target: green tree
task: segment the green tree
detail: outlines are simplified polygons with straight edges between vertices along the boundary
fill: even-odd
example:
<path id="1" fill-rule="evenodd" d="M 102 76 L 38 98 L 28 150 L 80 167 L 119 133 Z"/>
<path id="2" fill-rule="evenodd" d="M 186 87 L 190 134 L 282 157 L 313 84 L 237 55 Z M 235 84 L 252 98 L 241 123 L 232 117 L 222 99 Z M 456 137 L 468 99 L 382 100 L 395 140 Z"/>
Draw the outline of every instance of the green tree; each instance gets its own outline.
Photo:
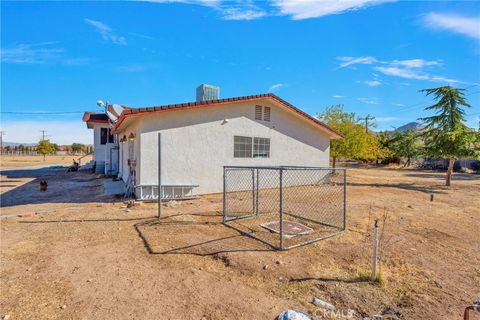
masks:
<path id="1" fill-rule="evenodd" d="M 317 115 L 317 117 L 334 129 L 340 132 L 344 135 L 344 138 L 340 140 L 331 140 L 330 151 L 332 159 L 332 166 L 335 167 L 337 158 L 347 158 L 367 160 L 372 160 L 382 156 L 384 150 L 373 133 L 369 132 L 365 132 L 365 128 L 355 120 L 355 114 L 344 112 L 342 105 L 336 105 L 328 107 L 323 113 Z"/>
<path id="2" fill-rule="evenodd" d="M 41 140 L 38 145 L 37 148 L 37 152 L 43 155 L 45 162 L 45 158 L 47 154 L 51 154 L 55 152 L 55 146 L 48 141 L 50 140 Z"/>
<path id="3" fill-rule="evenodd" d="M 86 147 L 82 144 L 78 143 L 73 143 L 71 146 L 72 153 L 73 151 L 74 153 L 83 151 L 85 148 Z"/>
<path id="4" fill-rule="evenodd" d="M 419 142 L 419 136 L 414 130 L 410 129 L 404 132 L 395 131 L 392 138 L 389 142 L 388 147 L 394 156 L 400 158 L 406 158 L 405 166 L 410 166 L 412 158 L 421 155 L 421 146 Z"/>
<path id="5" fill-rule="evenodd" d="M 478 157 L 478 141 L 479 143 L 478 133 L 469 128 L 465 124 L 465 112 L 461 106 L 468 108 L 470 107 L 464 97 L 464 89 L 459 89 L 448 86 L 442 86 L 442 87 L 420 90 L 428 96 L 433 95 L 436 102 L 434 105 L 425 108 L 425 110 L 434 111 L 435 115 L 429 117 L 421 118 L 426 126 L 426 130 L 423 134 L 426 154 L 429 156 L 440 157 L 448 159 L 449 163 L 446 176 L 446 186 L 450 186 L 453 167 L 456 159 L 462 157 Z"/>

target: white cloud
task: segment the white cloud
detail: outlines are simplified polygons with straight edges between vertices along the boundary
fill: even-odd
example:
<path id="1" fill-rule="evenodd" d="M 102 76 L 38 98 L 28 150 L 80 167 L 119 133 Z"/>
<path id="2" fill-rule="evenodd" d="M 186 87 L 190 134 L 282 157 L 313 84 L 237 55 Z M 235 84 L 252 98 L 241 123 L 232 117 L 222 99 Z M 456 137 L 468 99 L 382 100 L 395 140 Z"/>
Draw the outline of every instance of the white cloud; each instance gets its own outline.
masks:
<path id="1" fill-rule="evenodd" d="M 376 105 L 379 104 L 379 99 L 374 97 L 369 98 L 361 97 L 359 98 L 357 98 L 357 100 L 363 103 L 368 104 Z"/>
<path id="2" fill-rule="evenodd" d="M 469 17 L 452 14 L 440 13 L 436 13 L 432 12 L 424 16 L 423 20 L 426 26 L 438 30 L 448 31 L 459 34 L 478 40 L 480 39 L 480 17 Z"/>
<path id="3" fill-rule="evenodd" d="M 341 95 L 334 95 L 333 98 L 341 99 L 339 98 L 345 98 L 345 96 Z"/>
<path id="4" fill-rule="evenodd" d="M 290 16 L 292 19 L 297 20 L 320 17 L 328 15 L 344 13 L 350 11 L 355 11 L 370 6 L 377 5 L 388 2 L 394 2 L 398 0 L 269 0 L 269 6 L 273 7 L 276 12 L 268 12 L 258 6 L 255 5 L 255 1 L 251 0 L 137 0 L 141 1 L 159 3 L 178 3 L 191 4 L 205 6 L 212 8 L 221 13 L 221 17 L 226 20 L 249 20 L 258 19 L 270 15 L 283 15 Z"/>
<path id="5" fill-rule="evenodd" d="M 40 130 L 47 130 L 48 138 L 52 143 L 63 144 L 69 144 L 76 142 L 87 144 L 93 144 L 93 137 L 92 130 L 88 129 L 85 124 L 80 120 L 50 121 L 13 121 L 9 122 L 5 121 L 1 122 L 2 130 L 6 132 L 4 139 L 5 141 L 23 143 L 35 143 L 39 141 L 40 137 Z"/>
<path id="6" fill-rule="evenodd" d="M 266 16 L 266 12 L 257 9 L 253 9 L 235 8 L 231 7 L 233 8 L 225 8 L 221 10 L 223 15 L 223 19 L 228 20 L 253 20 Z"/>
<path id="7" fill-rule="evenodd" d="M 348 57 L 342 56 L 344 57 L 337 57 L 337 60 L 341 61 L 339 65 L 339 68 L 343 68 L 351 66 L 357 64 L 373 64 L 378 62 L 375 57 L 370 56 L 360 57 Z"/>
<path id="8" fill-rule="evenodd" d="M 400 103 L 393 103 L 394 106 L 402 107 L 406 106 L 404 104 Z"/>
<path id="9" fill-rule="evenodd" d="M 86 23 L 94 27 L 99 34 L 100 32 L 100 34 L 105 41 L 110 41 L 115 44 L 124 45 L 128 44 L 125 38 L 126 37 L 116 35 L 111 28 L 107 25 L 99 21 L 93 20 L 87 18 L 83 20 L 86 22 L 84 23 Z"/>
<path id="10" fill-rule="evenodd" d="M 374 69 L 386 75 L 399 77 L 407 79 L 424 80 L 434 82 L 458 83 L 462 83 L 461 81 L 440 76 L 433 76 L 423 71 L 411 68 L 405 68 L 390 66 L 386 67 L 378 66 Z"/>
<path id="11" fill-rule="evenodd" d="M 363 57 L 337 57 L 337 60 L 341 61 L 337 69 L 348 67 L 354 69 L 353 65 L 358 64 L 374 65 L 374 70 L 389 76 L 393 76 L 408 79 L 421 80 L 435 82 L 442 82 L 454 84 L 455 83 L 467 83 L 455 79 L 444 77 L 445 76 L 432 75 L 424 69 L 435 67 L 442 66 L 442 60 L 427 60 L 418 58 L 416 59 L 403 60 L 381 61 L 372 56 L 365 56 Z M 364 81 L 364 83 L 370 86 L 378 86 L 382 84 L 377 75 L 373 73 L 375 79 L 368 81 Z"/>
<path id="12" fill-rule="evenodd" d="M 368 6 L 376 5 L 388 2 L 393 2 L 394 0 L 338 0 L 321 0 L 323 1 L 315 0 L 273 0 L 272 5 L 278 8 L 281 14 L 290 16 L 292 19 L 297 20 L 321 17 L 328 15 L 345 13 L 345 12 L 358 10 Z"/>
<path id="13" fill-rule="evenodd" d="M 285 86 L 286 86 L 286 84 L 280 83 L 276 84 L 275 84 L 271 86 L 268 90 L 268 92 L 272 92 L 276 91 Z"/>
<path id="14" fill-rule="evenodd" d="M 364 81 L 365 84 L 372 87 L 380 86 L 383 83 L 379 80 L 376 79 L 372 80 Z"/>
<path id="15" fill-rule="evenodd" d="M 408 60 L 394 60 L 390 63 L 393 65 L 406 67 L 411 68 L 421 68 L 429 66 L 436 66 L 441 65 L 441 61 L 439 60 L 433 60 L 415 59 L 412 59 Z"/>
<path id="16" fill-rule="evenodd" d="M 408 68 L 391 67 L 387 67 L 377 66 L 379 67 L 375 67 L 375 70 L 387 75 L 391 76 L 395 76 L 403 78 L 421 80 L 428 80 L 429 77 L 427 75 L 419 73 L 420 72 L 416 70 L 412 70 Z"/>
<path id="17" fill-rule="evenodd" d="M 222 19 L 227 20 L 253 20 L 261 18 L 268 14 L 262 9 L 254 4 L 254 1 L 249 0 L 239 1 L 234 1 L 230 0 L 226 1 L 218 0 L 144 0 L 148 2 L 163 3 L 179 3 L 199 5 L 209 7 L 215 10 L 220 13 Z"/>
<path id="18" fill-rule="evenodd" d="M 56 46 L 57 42 L 42 42 L 44 43 L 28 44 L 21 44 L 8 48 L 2 48 L 0 51 L 1 57 L 1 61 L 5 63 L 26 64 L 53 64 L 58 63 L 68 65 L 85 65 L 91 60 L 87 58 L 70 58 L 66 56 L 66 49 Z"/>

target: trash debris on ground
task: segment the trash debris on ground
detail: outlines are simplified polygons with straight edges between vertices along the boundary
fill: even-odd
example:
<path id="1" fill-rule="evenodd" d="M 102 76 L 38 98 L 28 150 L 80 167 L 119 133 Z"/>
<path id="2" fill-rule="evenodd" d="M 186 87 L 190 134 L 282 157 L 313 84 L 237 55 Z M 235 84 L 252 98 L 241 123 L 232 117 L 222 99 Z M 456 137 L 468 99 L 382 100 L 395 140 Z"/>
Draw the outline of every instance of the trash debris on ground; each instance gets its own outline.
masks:
<path id="1" fill-rule="evenodd" d="M 317 306 L 328 310 L 334 311 L 337 309 L 333 305 L 329 303 L 317 298 L 318 297 L 313 297 L 312 303 Z"/>

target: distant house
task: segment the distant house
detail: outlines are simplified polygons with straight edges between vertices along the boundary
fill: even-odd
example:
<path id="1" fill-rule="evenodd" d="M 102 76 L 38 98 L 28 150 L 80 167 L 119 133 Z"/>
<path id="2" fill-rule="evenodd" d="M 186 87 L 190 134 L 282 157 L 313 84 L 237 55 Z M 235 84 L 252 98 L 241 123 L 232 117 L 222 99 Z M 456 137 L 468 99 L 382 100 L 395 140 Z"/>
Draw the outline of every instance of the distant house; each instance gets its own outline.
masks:
<path id="1" fill-rule="evenodd" d="M 310 116 L 274 94 L 256 95 L 224 99 L 204 100 L 187 103 L 140 108 L 126 108 L 113 119 L 108 120 L 106 115 L 97 115 L 91 114 L 86 120 L 88 127 L 94 129 L 94 159 L 100 167 L 104 162 L 104 170 L 117 167 L 108 153 L 118 145 L 118 172 L 114 172 L 125 182 L 134 185 L 136 197 L 140 199 L 152 199 L 157 197 L 156 186 L 158 182 L 158 133 L 161 133 L 161 173 L 166 197 L 182 197 L 194 191 L 200 194 L 222 192 L 223 165 L 248 166 L 305 166 L 328 167 L 330 139 L 340 139 L 342 135 L 318 120 Z M 117 137 L 103 138 L 102 130 Z"/>

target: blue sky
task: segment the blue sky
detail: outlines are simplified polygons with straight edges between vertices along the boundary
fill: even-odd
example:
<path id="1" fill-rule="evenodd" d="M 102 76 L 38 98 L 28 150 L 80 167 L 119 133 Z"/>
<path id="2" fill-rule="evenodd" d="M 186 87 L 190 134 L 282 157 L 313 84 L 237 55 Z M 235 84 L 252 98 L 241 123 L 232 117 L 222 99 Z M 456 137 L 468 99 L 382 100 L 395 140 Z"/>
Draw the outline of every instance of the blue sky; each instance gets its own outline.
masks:
<path id="1" fill-rule="evenodd" d="M 207 83 L 221 86 L 221 97 L 228 97 L 273 92 L 312 115 L 333 104 L 344 104 L 346 110 L 355 112 L 359 116 L 370 114 L 376 117 L 378 129 L 391 129 L 424 116 L 423 108 L 431 103 L 431 99 L 423 96 L 418 90 L 447 84 L 468 89 L 467 97 L 472 106 L 467 112 L 468 125 L 476 128 L 480 119 L 480 2 L 356 0 L 347 1 L 282 0 L 260 1 L 186 0 L 182 1 L 90 2 L 1 2 L 1 123 L 5 141 L 38 142 L 41 128 L 47 130 L 51 140 L 58 143 L 91 142 L 91 134 L 81 121 L 81 111 L 98 109 L 95 103 L 99 99 L 135 107 L 194 101 L 196 85 Z M 6 112 L 73 112 L 66 114 L 14 114 Z"/>

